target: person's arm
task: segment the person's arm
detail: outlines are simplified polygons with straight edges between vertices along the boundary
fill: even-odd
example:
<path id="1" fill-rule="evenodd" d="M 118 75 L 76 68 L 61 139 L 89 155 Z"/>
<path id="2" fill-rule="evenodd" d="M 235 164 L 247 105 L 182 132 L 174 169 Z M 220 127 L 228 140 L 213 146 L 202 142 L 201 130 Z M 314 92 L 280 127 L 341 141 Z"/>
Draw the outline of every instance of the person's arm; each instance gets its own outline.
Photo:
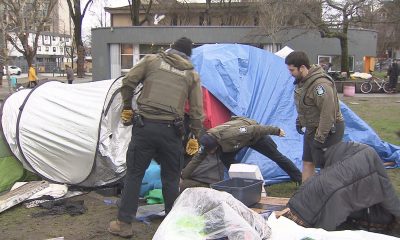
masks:
<path id="1" fill-rule="evenodd" d="M 249 128 L 249 132 L 253 132 L 255 136 L 253 137 L 258 138 L 267 135 L 274 135 L 279 136 L 281 132 L 281 129 L 277 127 L 272 126 L 260 125 L 252 125 L 247 128 Z"/>
<path id="2" fill-rule="evenodd" d="M 134 93 L 134 91 L 137 86 L 140 82 L 144 80 L 146 71 L 146 66 L 148 62 L 148 56 L 146 56 L 133 67 L 122 80 L 121 95 L 122 95 L 123 107 L 125 109 L 131 109 L 132 100 Z"/>
<path id="3" fill-rule="evenodd" d="M 332 83 L 326 82 L 319 84 L 314 87 L 313 92 L 314 101 L 320 112 L 319 126 L 318 127 L 314 139 L 320 143 L 324 143 L 326 139 L 336 120 L 336 110 L 337 104 L 335 100 L 334 92 L 333 87 L 334 87 Z"/>
<path id="4" fill-rule="evenodd" d="M 198 140 L 201 131 L 203 128 L 203 124 L 202 124 L 204 116 L 203 111 L 203 103 L 202 92 L 201 88 L 200 79 L 197 73 L 193 71 L 193 75 L 194 81 L 192 85 L 189 90 L 189 95 L 188 95 L 190 107 L 189 114 L 190 121 L 190 125 L 189 125 L 192 132 Z"/>

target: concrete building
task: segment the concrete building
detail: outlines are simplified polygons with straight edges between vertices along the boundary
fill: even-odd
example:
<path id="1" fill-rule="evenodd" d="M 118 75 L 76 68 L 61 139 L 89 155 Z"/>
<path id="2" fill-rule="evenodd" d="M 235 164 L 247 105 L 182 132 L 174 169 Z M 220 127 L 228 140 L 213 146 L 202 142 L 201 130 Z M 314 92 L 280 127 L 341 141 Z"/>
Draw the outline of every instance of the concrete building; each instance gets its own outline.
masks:
<path id="1" fill-rule="evenodd" d="M 205 4 L 191 4 L 190 8 L 182 8 L 165 10 L 166 8 L 154 8 L 146 18 L 146 5 L 141 10 L 140 20 L 148 19 L 143 26 L 131 26 L 129 7 L 113 8 L 105 8 L 110 13 L 111 27 L 92 29 L 93 80 L 114 78 L 126 73 L 143 55 L 157 52 L 161 49 L 169 48 L 171 43 L 179 37 L 184 36 L 191 38 L 197 47 L 204 44 L 227 43 L 236 43 L 247 44 L 274 52 L 285 46 L 289 46 L 293 49 L 306 51 L 313 63 L 329 62 L 333 63 L 332 71 L 340 71 L 340 44 L 338 39 L 321 38 L 319 32 L 300 28 L 291 28 L 281 31 L 274 36 L 280 42 L 273 41 L 270 36 L 266 34 L 259 22 L 258 17 L 249 13 L 255 13 L 251 9 L 251 3 L 240 2 L 230 7 L 230 13 L 237 20 L 235 26 L 225 24 L 228 9 L 214 7 L 212 12 L 205 15 Z M 350 29 L 349 34 L 349 54 L 351 71 L 364 71 L 364 57 L 376 56 L 377 35 L 375 31 L 363 29 Z M 233 14 L 236 10 L 239 14 Z M 160 16 L 164 16 L 159 22 Z M 294 21 L 302 21 L 301 18 Z"/>

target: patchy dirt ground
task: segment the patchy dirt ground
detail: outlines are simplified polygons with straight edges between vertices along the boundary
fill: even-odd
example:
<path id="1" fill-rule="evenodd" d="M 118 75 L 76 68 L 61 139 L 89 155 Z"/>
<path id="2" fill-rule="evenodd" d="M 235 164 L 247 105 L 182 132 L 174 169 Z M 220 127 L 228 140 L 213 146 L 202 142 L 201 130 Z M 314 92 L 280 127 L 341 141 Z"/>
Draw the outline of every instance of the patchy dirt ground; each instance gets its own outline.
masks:
<path id="1" fill-rule="evenodd" d="M 86 213 L 81 215 L 72 217 L 67 214 L 34 218 L 30 215 L 44 210 L 40 208 L 34 208 L 28 209 L 20 205 L 4 212 L 0 214 L 0 239 L 5 240 L 42 240 L 51 238 L 62 237 L 66 240 L 99 239 L 97 240 L 108 239 L 122 239 L 108 233 L 106 229 L 110 221 L 116 219 L 117 209 L 117 205 L 108 205 L 104 203 L 103 199 L 111 199 L 92 192 L 88 194 L 72 198 L 72 200 L 84 200 L 84 204 L 89 209 Z M 153 220 L 150 226 L 140 222 L 134 222 L 134 227 L 136 234 L 130 239 L 147 240 L 151 239 L 162 220 Z"/>

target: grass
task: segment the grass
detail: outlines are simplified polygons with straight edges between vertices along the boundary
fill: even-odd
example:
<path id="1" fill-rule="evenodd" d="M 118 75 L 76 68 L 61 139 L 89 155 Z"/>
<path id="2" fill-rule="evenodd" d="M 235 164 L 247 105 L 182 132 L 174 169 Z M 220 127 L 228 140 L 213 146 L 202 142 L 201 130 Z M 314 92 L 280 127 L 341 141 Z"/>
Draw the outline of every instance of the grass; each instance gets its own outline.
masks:
<path id="1" fill-rule="evenodd" d="M 400 139 L 395 133 L 400 130 L 400 102 L 399 104 L 400 98 L 396 97 L 358 97 L 356 98 L 344 98 L 341 100 L 349 106 L 357 115 L 370 125 L 381 138 L 382 140 L 398 146 L 400 146 Z M 267 188 L 267 193 L 269 196 L 280 197 L 291 197 L 297 188 L 294 183 L 282 183 L 271 186 Z M 398 196 L 400 196 L 400 169 L 388 169 L 387 172 L 392 182 Z"/>

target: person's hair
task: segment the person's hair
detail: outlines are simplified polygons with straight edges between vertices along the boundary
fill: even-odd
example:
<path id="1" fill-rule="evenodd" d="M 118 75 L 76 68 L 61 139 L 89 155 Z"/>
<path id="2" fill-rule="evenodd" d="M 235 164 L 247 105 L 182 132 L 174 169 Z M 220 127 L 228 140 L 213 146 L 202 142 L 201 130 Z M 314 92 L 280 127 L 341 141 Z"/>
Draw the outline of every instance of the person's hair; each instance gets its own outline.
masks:
<path id="1" fill-rule="evenodd" d="M 300 68 L 303 64 L 308 70 L 310 67 L 310 62 L 305 52 L 299 51 L 292 51 L 285 59 L 285 64 L 289 65 L 293 65 L 295 67 Z"/>

